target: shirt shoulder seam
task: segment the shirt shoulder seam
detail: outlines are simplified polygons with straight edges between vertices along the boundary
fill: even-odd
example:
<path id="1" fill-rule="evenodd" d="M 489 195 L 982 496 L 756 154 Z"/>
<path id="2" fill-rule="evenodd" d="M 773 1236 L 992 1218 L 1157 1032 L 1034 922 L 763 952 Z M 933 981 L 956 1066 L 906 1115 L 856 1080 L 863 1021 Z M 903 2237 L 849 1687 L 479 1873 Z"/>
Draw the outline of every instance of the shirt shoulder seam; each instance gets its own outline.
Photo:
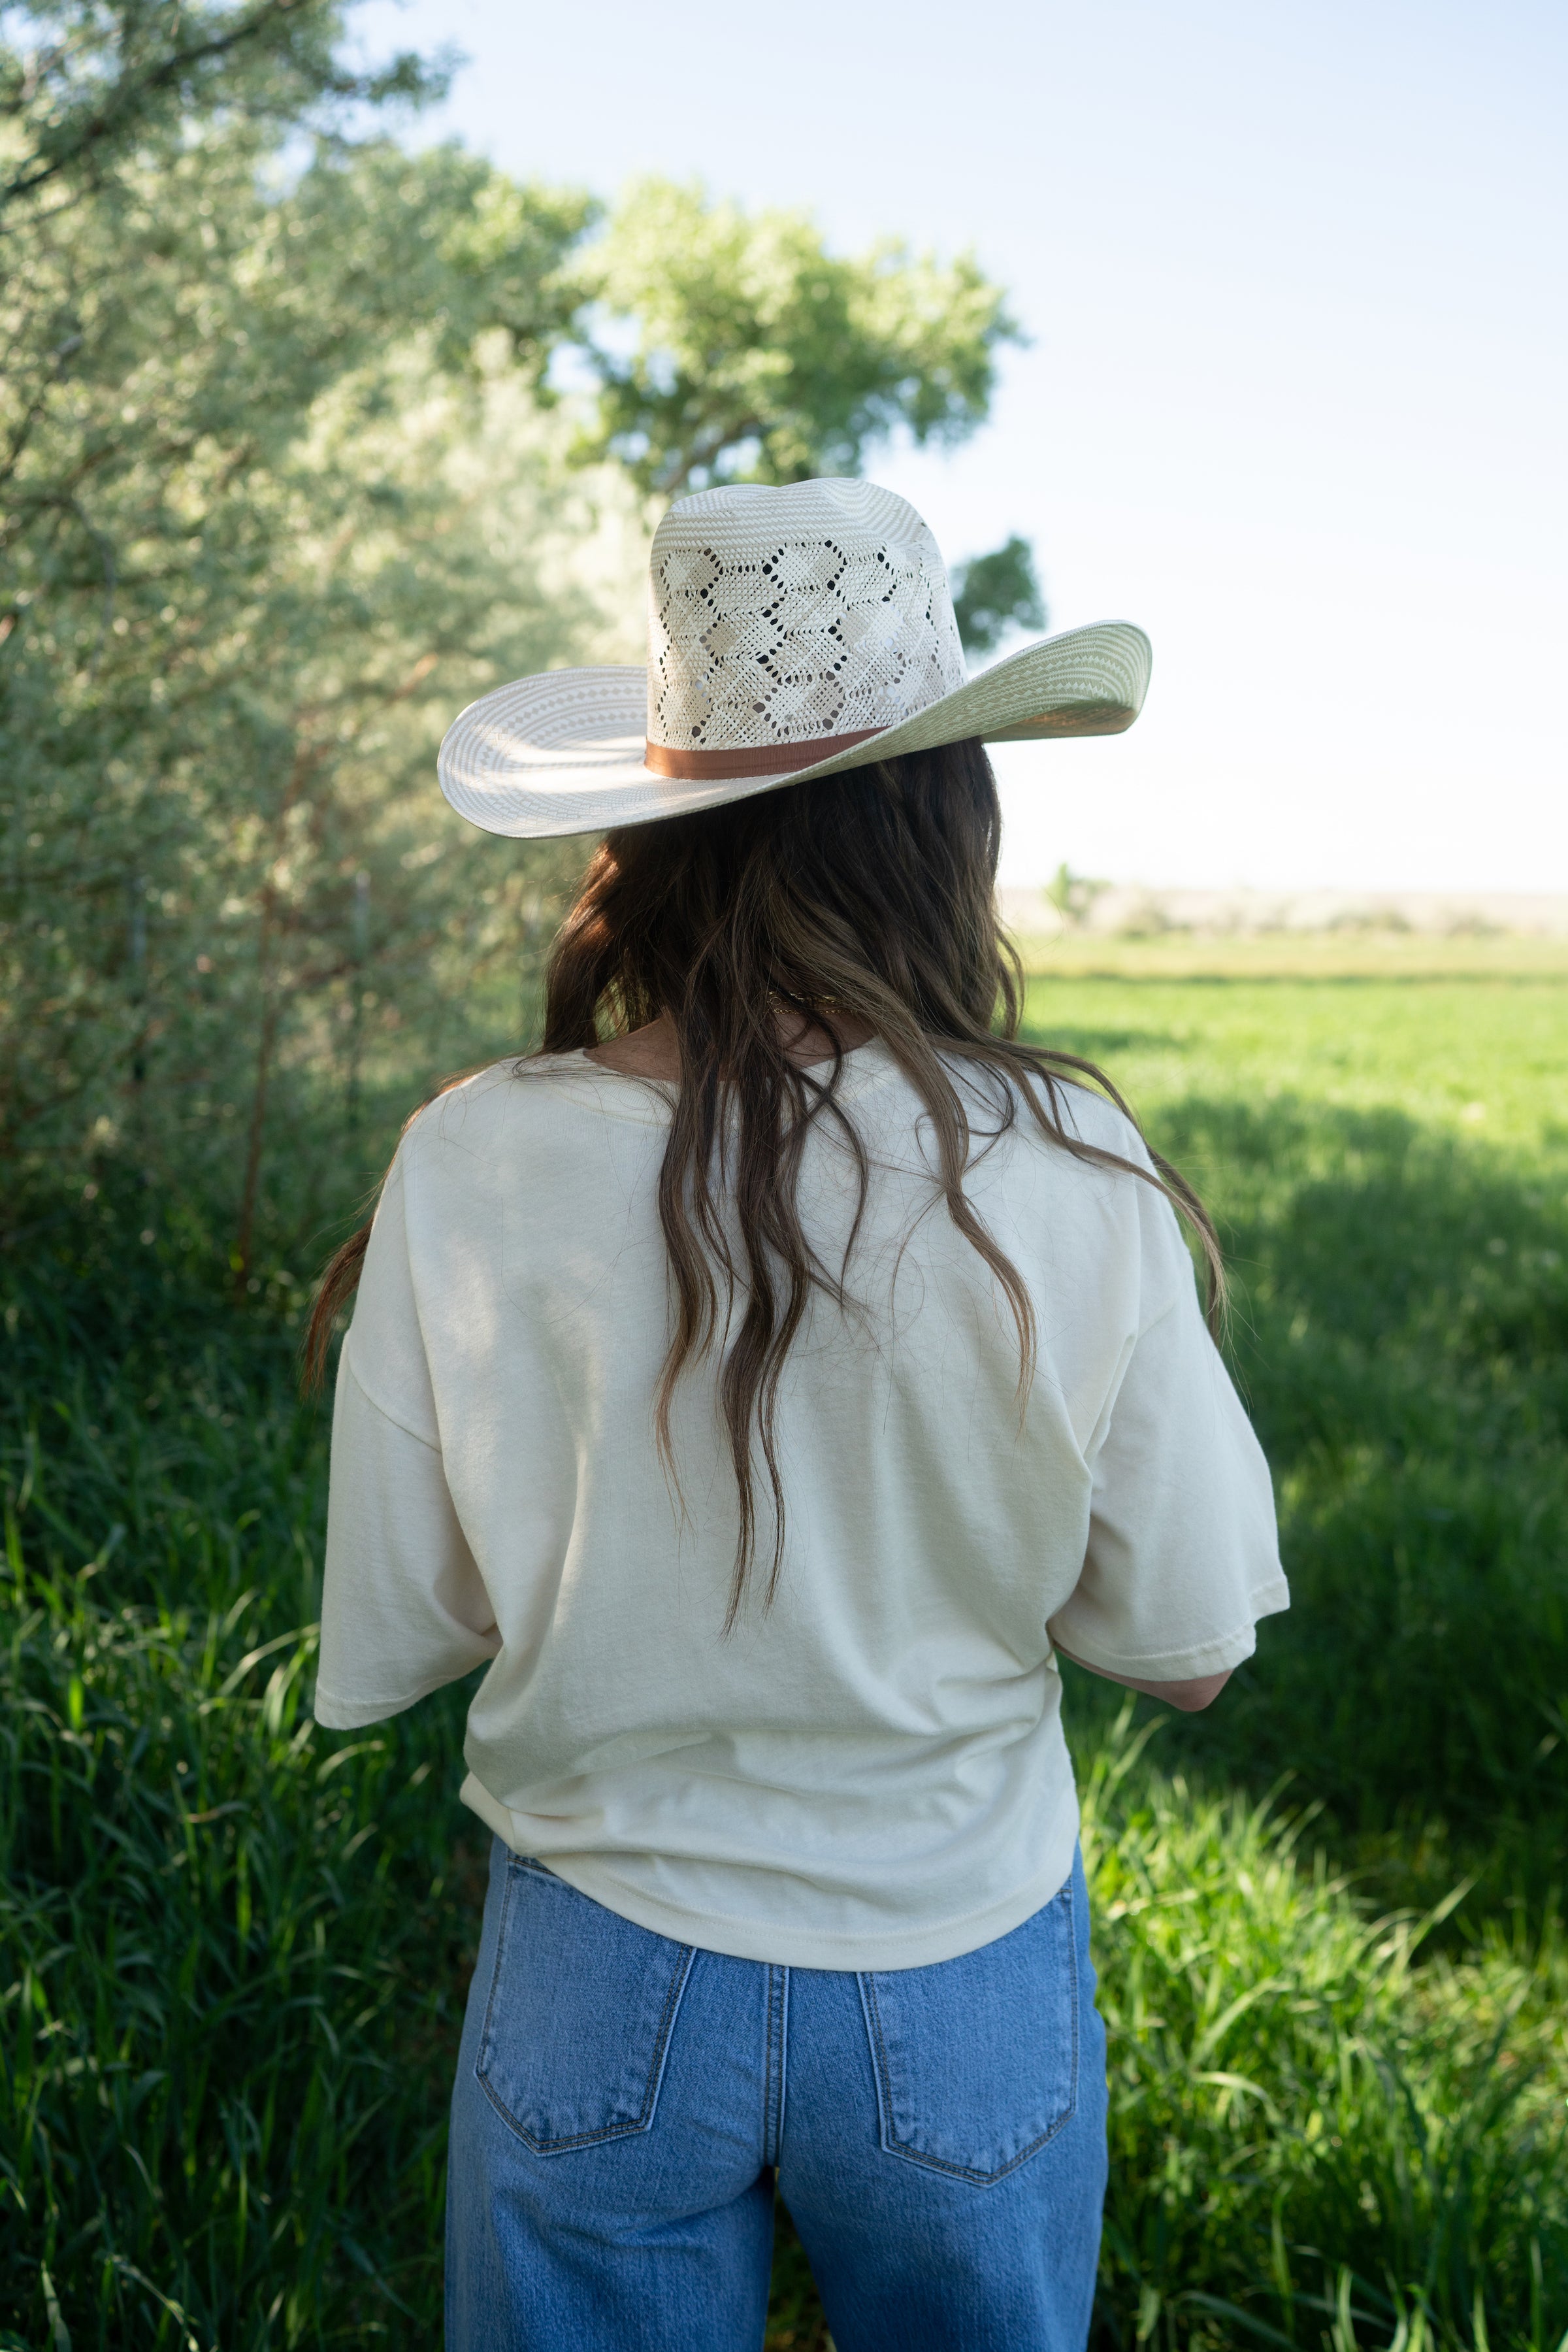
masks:
<path id="1" fill-rule="evenodd" d="M 1175 1312 L 1182 1302 L 1182 1293 L 1178 1286 L 1157 1310 L 1146 1321 L 1140 1323 L 1134 1335 L 1134 1345 L 1146 1337 Z"/>
<path id="2" fill-rule="evenodd" d="M 343 1346 L 342 1365 L 366 1402 L 378 1415 L 439 1457 L 442 1452 L 439 1438 L 431 1439 L 402 1416 L 386 1406 L 374 1395 L 360 1373 L 351 1349 L 351 1329 Z"/>

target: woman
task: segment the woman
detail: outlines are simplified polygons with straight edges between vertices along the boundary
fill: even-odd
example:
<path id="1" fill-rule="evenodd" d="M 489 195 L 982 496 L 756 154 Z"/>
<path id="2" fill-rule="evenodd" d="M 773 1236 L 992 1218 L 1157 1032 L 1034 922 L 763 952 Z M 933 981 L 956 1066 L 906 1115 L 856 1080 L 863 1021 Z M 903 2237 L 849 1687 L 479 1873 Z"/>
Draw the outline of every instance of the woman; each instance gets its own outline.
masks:
<path id="1" fill-rule="evenodd" d="M 1082 2346 L 1092 2298 L 1105 2165 L 1105 2077 L 1056 1656 L 1189 1708 L 1207 1704 L 1254 1643 L 1254 1620 L 1284 1605 L 1268 1472 L 1205 1325 L 1176 1212 L 1202 1244 L 1218 1312 L 1218 1254 L 1205 1214 L 1090 1065 L 1019 1043 L 1019 984 L 994 914 L 999 812 L 983 737 L 1113 731 L 1137 715 L 1147 646 L 1123 624 L 1045 642 L 967 683 L 936 542 L 904 502 L 860 482 L 707 493 L 673 508 L 653 544 L 649 670 L 559 673 L 499 690 L 463 716 L 443 749 L 443 786 L 476 822 L 517 835 L 609 827 L 553 954 L 542 1052 L 453 1087 L 406 1131 L 371 1231 L 339 1254 L 318 1304 L 318 1341 L 360 1276 L 337 1395 L 318 1719 L 338 1728 L 380 1720 L 487 1661 L 470 1710 L 464 1798 L 494 1832 L 490 1889 L 452 2108 L 446 2339 L 453 2347 L 757 2347 L 765 2324 L 775 2179 L 804 2241 L 840 2352 Z"/>

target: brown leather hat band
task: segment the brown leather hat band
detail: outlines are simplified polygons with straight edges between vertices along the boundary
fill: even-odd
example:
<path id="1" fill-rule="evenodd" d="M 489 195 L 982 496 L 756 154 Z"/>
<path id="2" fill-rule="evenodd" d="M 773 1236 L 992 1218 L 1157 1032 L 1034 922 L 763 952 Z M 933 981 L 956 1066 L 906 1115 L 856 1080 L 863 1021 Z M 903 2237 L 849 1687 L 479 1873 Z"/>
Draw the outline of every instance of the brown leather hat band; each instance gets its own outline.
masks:
<path id="1" fill-rule="evenodd" d="M 754 749 L 710 750 L 677 748 L 646 741 L 643 762 L 650 772 L 669 779 L 695 782 L 737 780 L 789 772 L 811 766 L 870 740 L 885 730 L 871 729 L 800 742 L 782 743 Z"/>

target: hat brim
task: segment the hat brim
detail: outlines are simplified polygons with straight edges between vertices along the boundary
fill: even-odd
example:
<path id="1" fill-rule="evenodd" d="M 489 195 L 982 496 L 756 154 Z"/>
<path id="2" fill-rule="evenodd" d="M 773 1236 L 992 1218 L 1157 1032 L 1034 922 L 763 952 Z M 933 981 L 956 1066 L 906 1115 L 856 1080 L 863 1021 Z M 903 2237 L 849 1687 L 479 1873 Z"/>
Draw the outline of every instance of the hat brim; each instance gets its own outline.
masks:
<path id="1" fill-rule="evenodd" d="M 634 665 L 554 670 L 516 681 L 479 698 L 461 713 L 441 744 L 437 771 L 443 793 L 457 813 L 485 831 L 513 837 L 545 837 L 593 833 L 710 808 L 770 790 L 974 737 L 991 743 L 1119 733 L 1133 724 L 1143 704 L 1152 662 L 1149 640 L 1134 624 L 1110 620 L 1061 633 L 1027 646 L 907 719 L 815 764 L 781 767 L 777 773 L 695 782 L 659 776 L 643 761 L 647 671 Z M 805 746 L 779 745 L 797 758 Z"/>

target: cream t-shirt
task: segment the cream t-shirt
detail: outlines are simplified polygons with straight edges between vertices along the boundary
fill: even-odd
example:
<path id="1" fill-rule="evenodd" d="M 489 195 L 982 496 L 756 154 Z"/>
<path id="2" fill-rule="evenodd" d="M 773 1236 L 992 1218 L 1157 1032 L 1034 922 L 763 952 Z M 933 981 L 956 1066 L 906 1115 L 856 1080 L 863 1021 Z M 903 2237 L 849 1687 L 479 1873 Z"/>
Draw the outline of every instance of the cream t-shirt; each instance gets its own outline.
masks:
<path id="1" fill-rule="evenodd" d="M 1013 1319 L 981 1258 L 954 1228 L 930 1179 L 921 1104 L 876 1042 L 848 1056 L 839 1094 L 872 1158 L 871 1198 L 848 1269 L 854 1312 L 817 1296 L 782 1371 L 777 1416 L 788 1513 L 784 1564 L 772 1610 L 753 1600 L 724 1636 L 738 1511 L 709 1367 L 686 1371 L 674 1403 L 675 1493 L 656 1454 L 652 1403 L 670 1328 L 665 1252 L 654 1198 L 672 1095 L 574 1054 L 492 1067 L 436 1100 L 408 1129 L 382 1196 L 338 1376 L 317 1718 L 335 1729 L 375 1723 L 488 1661 L 468 1712 L 464 1799 L 507 1843 L 631 1921 L 684 1942 L 778 1965 L 882 1970 L 951 1958 L 1013 1929 L 1055 1893 L 1071 1868 L 1078 1816 L 1051 1637 L 1083 1661 L 1150 1680 L 1188 1679 L 1232 1667 L 1253 1651 L 1255 1619 L 1286 1607 L 1268 1467 L 1200 1315 L 1192 1265 L 1171 1208 L 1147 1183 L 1079 1162 L 1021 1118 L 969 1170 L 967 1194 L 1027 1282 L 1039 1318 L 1039 1369 L 1021 1404 Z M 851 1159 L 829 1119 L 814 1127 L 800 1179 L 802 1218 L 823 1260 L 840 1263 L 854 1200 Z M 1082 1137 L 1142 1158 L 1133 1129 L 1097 1095 L 1067 1090 Z"/>

